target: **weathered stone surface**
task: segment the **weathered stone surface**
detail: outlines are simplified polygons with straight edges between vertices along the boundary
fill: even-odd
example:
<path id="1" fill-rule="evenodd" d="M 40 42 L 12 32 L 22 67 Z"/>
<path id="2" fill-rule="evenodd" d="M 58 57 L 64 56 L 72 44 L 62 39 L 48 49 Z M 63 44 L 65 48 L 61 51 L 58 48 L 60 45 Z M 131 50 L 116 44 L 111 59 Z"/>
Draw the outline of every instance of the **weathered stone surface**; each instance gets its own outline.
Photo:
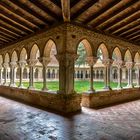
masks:
<path id="1" fill-rule="evenodd" d="M 131 100 L 140 99 L 140 89 L 138 88 L 132 88 L 134 89 L 129 88 L 127 89 L 116 90 L 104 91 L 99 91 L 92 94 L 90 94 L 84 93 L 82 96 L 82 106 L 89 107 L 93 108 L 100 107 L 107 105 L 114 104 L 122 102 L 131 101 Z"/>
<path id="2" fill-rule="evenodd" d="M 68 113 L 77 111 L 81 110 L 81 104 L 80 106 L 81 100 L 81 95 L 79 94 L 60 94 L 53 93 L 48 91 L 48 92 L 39 91 L 35 90 L 31 90 L 15 88 L 13 86 L 13 88 L 5 86 L 0 86 L 0 95 L 6 96 L 12 98 L 12 99 L 16 99 L 22 101 L 36 105 L 42 106 L 50 109 L 55 110 L 59 112 Z"/>
<path id="3" fill-rule="evenodd" d="M 140 100 L 119 105 L 102 109 L 96 110 L 91 109 L 83 108 L 81 113 L 77 114 L 73 116 L 65 117 L 49 112 L 39 109 L 14 101 L 1 97 L 0 98 L 0 140 L 139 140 L 140 132 Z"/>

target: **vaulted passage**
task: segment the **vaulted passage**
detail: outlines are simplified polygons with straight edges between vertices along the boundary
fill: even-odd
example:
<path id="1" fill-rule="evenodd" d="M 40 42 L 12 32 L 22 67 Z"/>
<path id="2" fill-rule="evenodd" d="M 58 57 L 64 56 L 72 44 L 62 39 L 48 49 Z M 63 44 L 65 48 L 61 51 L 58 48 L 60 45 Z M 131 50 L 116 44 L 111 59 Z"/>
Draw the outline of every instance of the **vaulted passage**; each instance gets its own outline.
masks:
<path id="1" fill-rule="evenodd" d="M 21 139 L 69 139 L 105 139 L 133 139 L 140 138 L 139 117 L 140 82 L 140 0 L 1 0 L 0 3 L 0 106 L 1 104 L 0 121 L 2 128 L 0 125 L 0 140 L 5 140 L 10 137 L 15 140 L 21 136 Z M 54 114 L 5 99 L 7 97 L 13 99 L 50 110 L 55 112 Z M 70 117 L 62 117 L 61 114 L 66 114 Z M 100 109 L 109 106 L 115 106 L 113 107 L 104 109 Z M 119 107 L 113 105 L 122 103 Z M 72 112 L 76 116 L 69 116 Z M 57 113 L 61 113 L 60 117 Z M 131 102 L 126 104 L 124 102 Z"/>
<path id="2" fill-rule="evenodd" d="M 109 107 L 104 109 L 95 110 L 91 109 L 83 108 L 83 111 L 79 114 L 73 116 L 65 117 L 49 112 L 29 106 L 7 99 L 0 97 L 0 107 L 1 105 L 0 114 L 0 136 L 1 140 L 7 140 L 11 139 L 18 140 L 22 139 L 53 140 L 55 139 L 60 140 L 76 140 L 83 139 L 81 140 L 106 139 L 114 140 L 135 139 L 140 139 L 140 127 L 139 122 L 140 110 L 139 105 L 140 107 L 140 101 L 129 102 L 122 105 L 118 105 L 113 107 Z"/>

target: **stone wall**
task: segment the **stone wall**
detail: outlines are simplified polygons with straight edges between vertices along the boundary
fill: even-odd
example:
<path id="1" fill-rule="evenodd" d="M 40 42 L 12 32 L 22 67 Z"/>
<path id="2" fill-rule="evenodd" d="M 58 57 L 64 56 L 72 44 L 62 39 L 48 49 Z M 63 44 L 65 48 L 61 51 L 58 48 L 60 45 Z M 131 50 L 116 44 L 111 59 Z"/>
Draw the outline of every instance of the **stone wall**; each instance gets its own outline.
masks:
<path id="1" fill-rule="evenodd" d="M 51 92 L 46 92 L 34 90 L 21 89 L 17 88 L 4 86 L 0 86 L 0 95 L 3 96 L 4 96 L 21 101 L 24 102 L 22 101 L 29 103 L 33 105 L 37 105 L 50 109 L 60 112 L 64 113 L 68 113 L 75 112 L 81 110 L 81 105 L 80 107 L 81 100 L 81 96 L 80 94 L 68 95 L 64 95 Z"/>
<path id="2" fill-rule="evenodd" d="M 128 101 L 134 100 L 136 99 L 140 99 L 140 89 L 138 88 L 135 88 L 131 89 L 126 89 L 118 90 L 104 91 L 100 91 L 96 92 L 93 94 L 91 94 L 83 93 L 82 98 L 82 106 L 86 107 L 95 108 L 101 107 L 113 104 L 122 103 Z"/>

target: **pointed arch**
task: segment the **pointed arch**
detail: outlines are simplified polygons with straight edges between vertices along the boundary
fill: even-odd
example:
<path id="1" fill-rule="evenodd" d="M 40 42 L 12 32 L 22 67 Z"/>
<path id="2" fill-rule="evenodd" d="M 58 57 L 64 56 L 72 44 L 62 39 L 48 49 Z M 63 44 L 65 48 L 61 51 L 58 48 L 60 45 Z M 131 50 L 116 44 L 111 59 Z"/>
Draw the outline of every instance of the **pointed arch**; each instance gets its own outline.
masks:
<path id="1" fill-rule="evenodd" d="M 0 55 L 0 64 L 4 63 L 3 62 L 3 57 L 4 56 Z"/>
<path id="2" fill-rule="evenodd" d="M 132 62 L 132 57 L 131 53 L 129 49 L 127 49 L 124 56 L 124 61 L 127 62 Z"/>
<path id="3" fill-rule="evenodd" d="M 78 44 L 77 47 L 77 51 L 80 43 L 83 44 L 84 48 L 85 48 L 86 54 L 88 57 L 91 56 L 93 56 L 92 47 L 90 42 L 86 39 L 82 39 Z"/>
<path id="4" fill-rule="evenodd" d="M 32 47 L 31 51 L 30 52 L 30 59 L 36 59 L 40 56 L 40 52 L 39 48 L 37 44 L 34 44 Z"/>
<path id="5" fill-rule="evenodd" d="M 22 61 L 25 61 L 27 58 L 27 50 L 24 48 L 23 47 L 20 53 L 20 57 L 19 55 L 20 58 L 18 58 Z"/>
<path id="6" fill-rule="evenodd" d="M 6 53 L 4 59 L 4 63 L 9 63 L 10 61 L 10 57 L 8 53 Z"/>
<path id="7" fill-rule="evenodd" d="M 108 49 L 107 48 L 105 44 L 103 43 L 101 43 L 98 48 L 97 51 L 96 55 L 97 55 L 98 58 L 98 51 L 100 50 L 102 54 L 103 58 L 104 59 L 108 59 L 109 57 Z"/>
<path id="8" fill-rule="evenodd" d="M 138 52 L 135 54 L 134 61 L 134 62 L 139 63 L 140 63 L 140 54 Z"/>
<path id="9" fill-rule="evenodd" d="M 113 51 L 112 55 L 112 59 L 117 60 L 122 60 L 122 55 L 120 50 L 117 46 Z"/>
<path id="10" fill-rule="evenodd" d="M 54 52 L 54 55 L 57 54 L 57 48 L 55 42 L 51 39 L 49 39 L 46 44 L 44 48 L 44 52 L 43 57 L 50 57 L 51 53 L 52 48 Z"/>
<path id="11" fill-rule="evenodd" d="M 15 62 L 19 60 L 18 59 L 17 52 L 15 51 L 13 51 L 11 58 L 11 62 Z"/>

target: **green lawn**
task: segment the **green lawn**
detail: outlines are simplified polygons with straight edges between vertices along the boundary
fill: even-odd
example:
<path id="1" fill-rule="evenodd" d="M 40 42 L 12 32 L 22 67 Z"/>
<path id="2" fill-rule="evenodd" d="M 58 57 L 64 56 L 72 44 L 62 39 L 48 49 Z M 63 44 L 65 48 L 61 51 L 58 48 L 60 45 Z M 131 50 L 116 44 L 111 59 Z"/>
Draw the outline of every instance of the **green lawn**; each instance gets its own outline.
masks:
<path id="1" fill-rule="evenodd" d="M 75 88 L 76 92 L 80 92 L 87 91 L 89 88 L 89 82 L 87 81 L 75 81 Z M 55 91 L 59 89 L 58 81 L 51 81 L 47 82 L 48 89 Z M 104 82 L 94 82 L 94 86 L 95 90 L 99 90 L 103 89 L 104 85 Z M 35 82 L 35 88 L 38 89 L 42 89 L 43 84 L 41 83 L 43 82 Z M 111 86 L 112 88 L 116 88 L 117 87 L 117 83 L 113 83 L 112 81 Z M 28 82 L 24 82 L 23 84 L 26 88 L 27 87 L 29 86 Z M 122 83 L 122 85 L 124 88 L 127 84 L 126 83 Z M 18 83 L 17 84 L 18 86 Z"/>

